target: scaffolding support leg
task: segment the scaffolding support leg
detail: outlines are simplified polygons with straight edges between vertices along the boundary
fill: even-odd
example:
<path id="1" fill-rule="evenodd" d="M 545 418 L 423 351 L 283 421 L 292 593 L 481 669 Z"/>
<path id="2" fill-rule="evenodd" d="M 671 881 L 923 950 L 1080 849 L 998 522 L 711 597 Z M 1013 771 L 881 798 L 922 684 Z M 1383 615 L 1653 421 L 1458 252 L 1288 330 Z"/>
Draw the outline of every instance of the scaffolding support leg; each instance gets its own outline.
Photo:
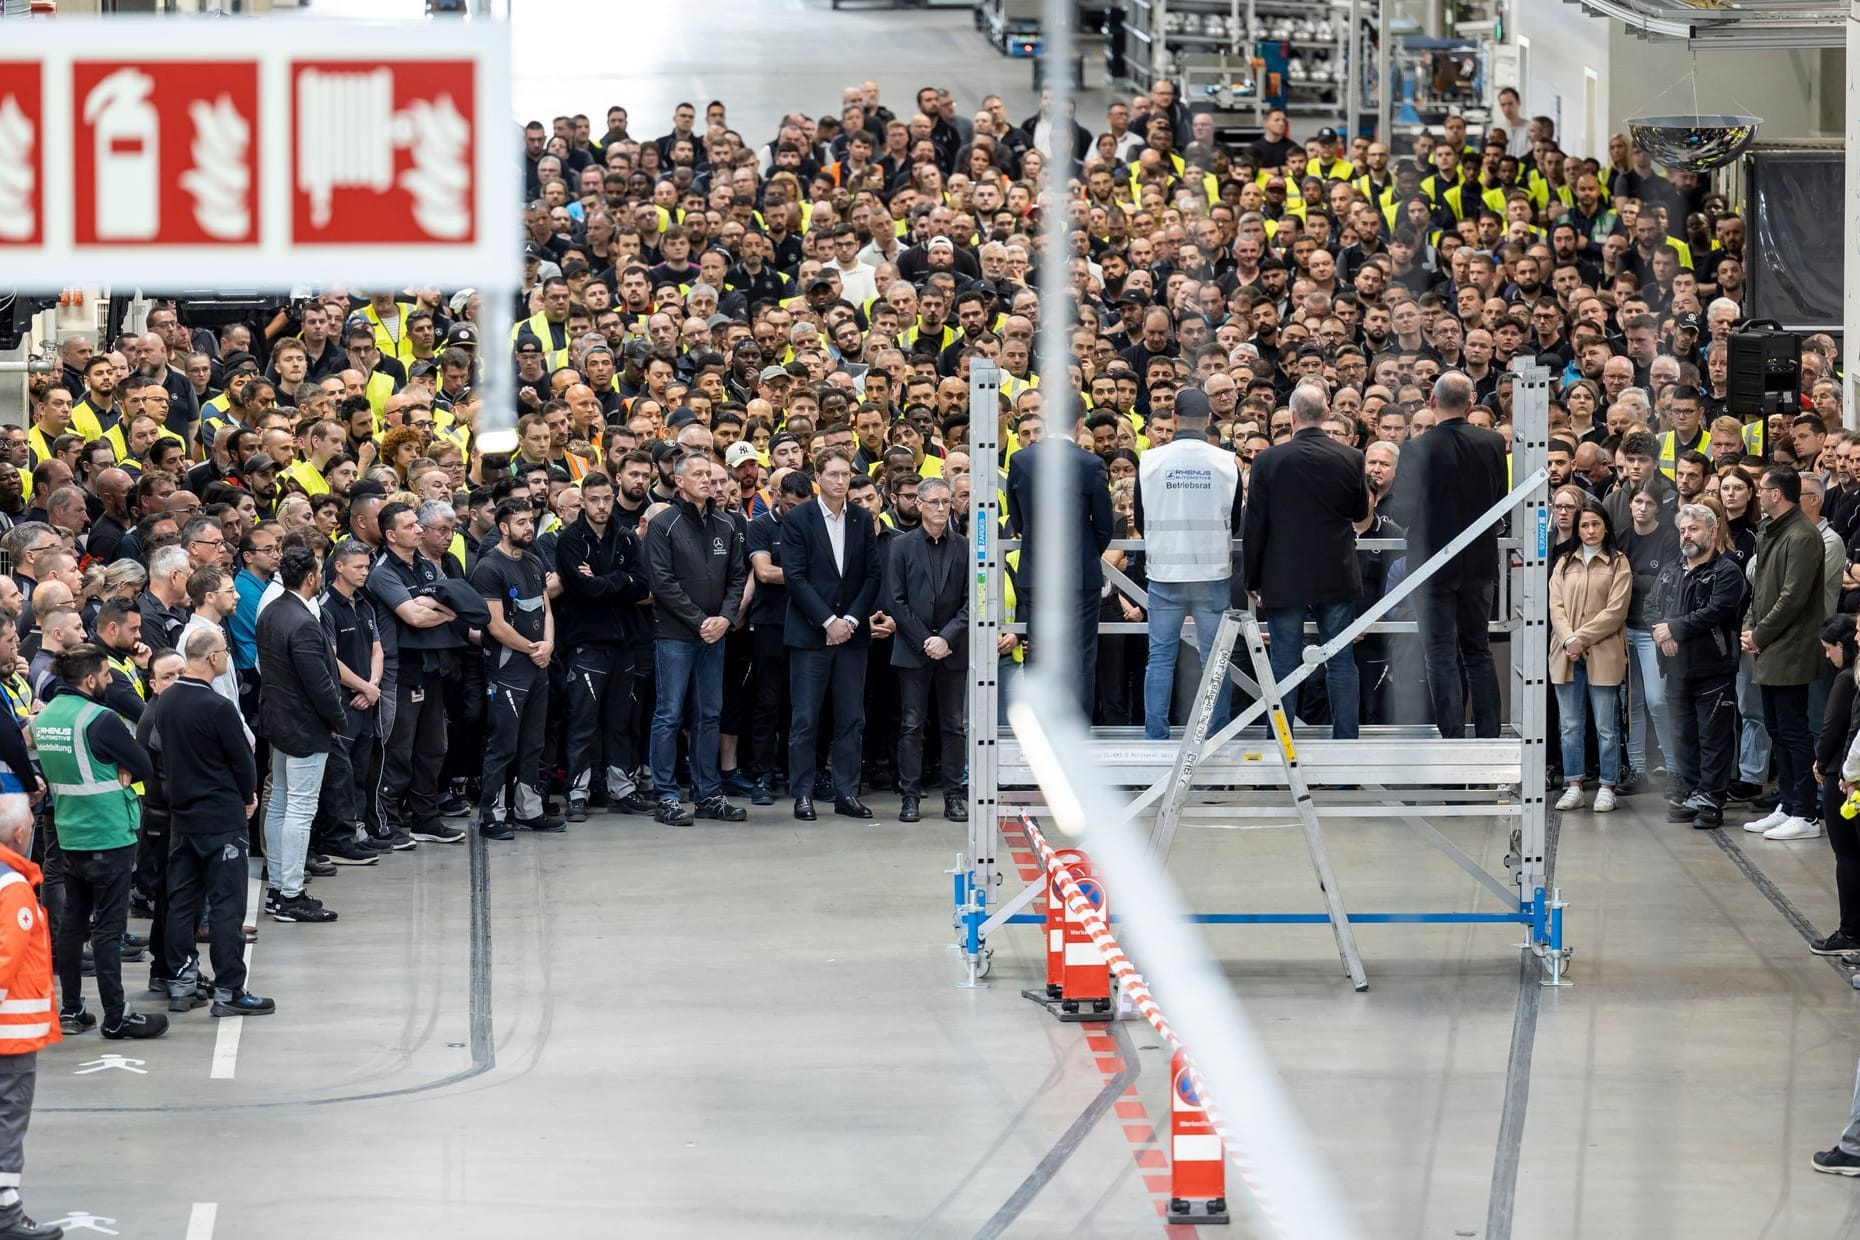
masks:
<path id="1" fill-rule="evenodd" d="M 1232 649 L 1240 629 L 1239 611 L 1227 610 L 1219 622 L 1211 656 L 1204 665 L 1192 712 L 1174 762 L 1172 771 L 1151 832 L 1150 850 L 1159 861 L 1166 861 L 1198 766 L 1204 755 L 1208 733 L 1217 702 L 1228 686 Z"/>
<path id="2" fill-rule="evenodd" d="M 1330 861 L 1307 783 L 1300 769 L 1285 708 L 1270 665 L 1256 617 L 1250 612 L 1228 612 L 1226 616 L 1238 618 L 1283 763 L 1309 854 L 1326 906 L 1341 959 L 1356 991 L 1365 991 L 1368 985 L 1348 915 Z"/>

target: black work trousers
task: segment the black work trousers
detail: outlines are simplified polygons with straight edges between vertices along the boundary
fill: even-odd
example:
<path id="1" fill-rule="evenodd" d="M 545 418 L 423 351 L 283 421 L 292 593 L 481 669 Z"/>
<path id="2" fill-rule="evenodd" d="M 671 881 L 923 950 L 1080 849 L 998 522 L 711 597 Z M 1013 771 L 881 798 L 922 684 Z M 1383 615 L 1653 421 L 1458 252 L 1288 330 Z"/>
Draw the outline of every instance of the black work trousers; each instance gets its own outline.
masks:
<path id="1" fill-rule="evenodd" d="M 788 718 L 789 678 L 788 650 L 783 639 L 783 626 L 779 623 L 766 623 L 752 629 L 753 660 L 752 667 L 752 704 L 747 767 L 754 778 L 773 780 L 780 768 L 784 726 Z"/>
<path id="2" fill-rule="evenodd" d="M 836 798 L 855 799 L 860 789 L 867 647 L 845 643 L 820 649 L 796 648 L 789 649 L 790 693 L 793 713 L 789 744 L 789 773 L 791 792 L 797 798 L 812 796 L 816 769 L 816 739 L 823 706 L 830 696 L 833 722 L 831 764 Z"/>
<path id="3" fill-rule="evenodd" d="M 402 650 L 392 731 L 383 754 L 380 804 L 386 826 L 408 832 L 440 825 L 438 789 L 440 772 L 447 749 L 447 730 L 443 698 L 443 676 L 423 669 L 420 650 Z"/>
<path id="4" fill-rule="evenodd" d="M 486 718 L 487 734 L 480 789 L 480 822 L 505 821 L 512 806 L 518 820 L 529 821 L 543 817 L 541 771 L 549 693 L 548 671 L 535 666 L 526 656 L 505 650 L 509 658 L 502 667 L 485 671 L 488 687 Z M 514 793 L 507 797 L 507 785 L 514 785 Z"/>
<path id="5" fill-rule="evenodd" d="M 165 952 L 168 935 L 166 919 L 169 904 L 168 881 L 168 857 L 171 833 L 170 821 L 166 812 L 152 811 L 145 801 L 138 833 L 138 850 L 132 889 L 140 889 L 145 871 L 152 886 L 145 889 L 153 909 L 149 938 L 151 980 L 167 979 Z M 190 926 L 187 939 L 191 942 L 192 930 Z"/>
<path id="6" fill-rule="evenodd" d="M 896 668 L 901 712 L 898 749 L 899 790 L 903 795 L 921 796 L 924 729 L 929 700 L 934 697 L 936 703 L 941 765 L 946 793 L 956 792 L 963 784 L 966 759 L 964 724 L 967 681 L 966 667 L 946 658 L 922 668 Z"/>
<path id="7" fill-rule="evenodd" d="M 1081 714 L 1088 723 L 1093 717 L 1097 693 L 1096 689 L 1099 639 L 1098 625 L 1102 599 L 1099 587 L 1095 585 L 1087 590 L 1079 590 L 1067 595 L 1061 603 L 1072 615 L 1072 650 L 1064 651 L 1043 646 L 1038 628 L 1039 612 L 1033 601 L 1031 588 L 1022 594 L 1018 609 L 1022 618 L 1029 621 L 1029 658 L 1036 666 L 1043 658 L 1060 662 L 1075 679 L 1073 687 Z"/>
<path id="8" fill-rule="evenodd" d="M 126 928 L 130 887 L 135 864 L 135 844 L 110 849 L 65 853 L 65 894 L 60 934 L 54 950 L 63 1012 L 76 1011 L 82 1004 L 82 947 L 87 934 L 92 942 L 96 979 L 105 1025 L 118 1024 L 124 1015 L 125 1001 L 121 973 L 122 936 Z"/>
<path id="9" fill-rule="evenodd" d="M 1489 638 L 1488 625 L 1496 592 L 1496 580 L 1484 579 L 1438 586 L 1431 580 L 1417 588 L 1416 616 L 1423 643 L 1427 682 L 1436 726 L 1443 739 L 1464 738 L 1466 708 L 1470 701 L 1475 738 L 1497 738 L 1502 704 Z"/>
<path id="10" fill-rule="evenodd" d="M 172 831 L 170 837 L 167 870 L 166 942 L 161 972 L 168 982 L 170 997 L 183 997 L 194 992 L 198 981 L 198 956 L 193 947 L 195 928 L 204 915 L 208 928 L 215 997 L 226 1001 L 245 989 L 247 971 L 244 959 L 243 923 L 247 910 L 248 865 L 247 834 L 242 826 L 236 830 L 212 832 Z"/>
<path id="11" fill-rule="evenodd" d="M 632 734 L 634 664 L 633 648 L 621 645 L 585 644 L 574 649 L 567 667 L 569 801 L 585 804 L 590 797 L 596 768 L 601 767 L 609 801 L 618 801 L 635 791 L 633 773 L 639 763 Z"/>
<path id="12" fill-rule="evenodd" d="M 1669 756 L 1673 789 L 1683 799 L 1698 793 L 1722 809 L 1730 781 L 1736 772 L 1736 747 L 1738 731 L 1734 672 L 1697 676 L 1676 674 L 1666 677 L 1666 695 L 1674 752 Z M 1582 772 L 1567 772 L 1569 779 L 1581 778 Z"/>

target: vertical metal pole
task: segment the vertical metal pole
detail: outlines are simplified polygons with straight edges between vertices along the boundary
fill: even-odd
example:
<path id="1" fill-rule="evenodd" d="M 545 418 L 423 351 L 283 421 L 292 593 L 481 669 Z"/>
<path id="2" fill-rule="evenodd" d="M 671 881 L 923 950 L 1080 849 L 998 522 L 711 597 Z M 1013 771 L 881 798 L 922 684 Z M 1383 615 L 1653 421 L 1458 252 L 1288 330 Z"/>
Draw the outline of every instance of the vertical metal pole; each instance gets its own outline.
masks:
<path id="1" fill-rule="evenodd" d="M 1547 582 L 1546 565 L 1550 536 L 1547 483 L 1536 488 L 1518 510 L 1519 516 L 1513 527 L 1523 545 L 1520 568 L 1515 570 L 1519 625 L 1510 642 L 1516 673 L 1513 697 L 1513 724 L 1520 738 L 1520 895 L 1526 899 L 1547 880 L 1546 764 L 1547 748 Z M 1547 460 L 1549 373 L 1544 367 L 1518 368 L 1513 402 L 1514 472 L 1526 477 Z"/>
<path id="2" fill-rule="evenodd" d="M 1394 153 L 1391 123 L 1393 100 L 1393 83 L 1394 50 L 1391 29 L 1393 10 L 1393 0 L 1378 0 L 1377 35 L 1378 54 L 1376 64 L 1378 91 L 1378 117 L 1375 138 L 1388 146 L 1392 157 Z"/>
<path id="3" fill-rule="evenodd" d="M 1845 187 L 1846 210 L 1845 214 L 1842 354 L 1846 360 L 1844 421 L 1849 428 L 1860 427 L 1860 366 L 1855 365 L 1856 350 L 1860 348 L 1860 0 L 1850 3 L 1846 26 Z"/>
<path id="4" fill-rule="evenodd" d="M 1361 33 L 1361 0 L 1350 0 L 1347 33 L 1343 45 L 1346 49 L 1344 100 L 1345 152 L 1358 133 L 1358 115 L 1364 80 L 1363 52 L 1367 49 Z"/>
<path id="5" fill-rule="evenodd" d="M 1049 92 L 1053 156 L 1047 161 L 1043 191 L 1044 222 L 1038 284 L 1041 309 L 1038 348 L 1046 437 L 1055 440 L 1073 438 L 1078 400 L 1069 380 L 1071 299 L 1066 289 L 1068 196 L 1065 191 L 1073 160 L 1074 91 L 1070 68 L 1073 55 L 1076 5 L 1072 0 L 1045 0 L 1042 31 L 1043 80 Z M 1074 643 L 1071 599 L 1091 584 L 1075 581 L 1074 541 L 1083 535 L 1068 514 L 1073 505 L 1068 492 L 1076 455 L 1055 442 L 1039 453 L 1034 505 L 1040 535 L 1032 604 L 1037 616 L 1038 637 L 1028 675 L 1063 683 Z M 1077 686 L 1068 686 L 1076 699 Z"/>
<path id="6" fill-rule="evenodd" d="M 984 894 L 991 896 L 995 888 L 998 821 L 999 692 L 997 642 L 1004 619 L 1004 555 L 1000 548 L 999 399 L 1000 373 L 992 363 L 976 363 L 971 366 L 970 407 L 971 498 L 969 507 L 970 585 L 969 624 L 969 851 L 975 880 Z"/>

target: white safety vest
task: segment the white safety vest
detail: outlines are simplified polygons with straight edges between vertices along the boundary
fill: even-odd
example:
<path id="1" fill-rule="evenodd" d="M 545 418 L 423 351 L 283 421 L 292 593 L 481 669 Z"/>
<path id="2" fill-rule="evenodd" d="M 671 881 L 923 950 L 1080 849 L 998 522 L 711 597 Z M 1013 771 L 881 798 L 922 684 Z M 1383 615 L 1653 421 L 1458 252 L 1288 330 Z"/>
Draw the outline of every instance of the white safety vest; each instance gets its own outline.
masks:
<path id="1" fill-rule="evenodd" d="M 1141 458 L 1138 476 L 1144 511 L 1143 539 L 1146 571 L 1150 580 L 1173 583 L 1224 580 L 1231 576 L 1231 515 L 1238 482 L 1237 459 L 1229 452 L 1198 438 L 1179 438 L 1166 445 L 1149 449 Z"/>

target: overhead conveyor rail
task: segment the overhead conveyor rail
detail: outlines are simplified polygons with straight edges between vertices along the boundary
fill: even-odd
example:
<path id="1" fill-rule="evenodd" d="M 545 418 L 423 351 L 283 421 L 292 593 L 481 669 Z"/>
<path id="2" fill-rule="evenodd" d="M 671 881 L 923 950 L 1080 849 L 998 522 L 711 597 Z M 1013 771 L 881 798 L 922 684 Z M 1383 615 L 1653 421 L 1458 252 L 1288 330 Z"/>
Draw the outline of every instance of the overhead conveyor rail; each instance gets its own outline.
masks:
<path id="1" fill-rule="evenodd" d="M 1179 825 L 1207 821 L 1297 824 L 1305 834 L 1325 909 L 1312 912 L 1205 912 L 1189 918 L 1207 924 L 1331 924 L 1352 982 L 1367 985 L 1348 930 L 1351 924 L 1511 922 L 1528 928 L 1527 948 L 1542 961 L 1545 985 L 1563 985 L 1562 900 L 1547 884 L 1545 771 L 1547 711 L 1548 373 L 1523 368 L 1514 390 L 1514 487 L 1471 528 L 1409 574 L 1327 645 L 1306 648 L 1305 661 L 1263 696 L 1259 686 L 1272 677 L 1250 615 L 1230 611 L 1197 695 L 1188 728 L 1167 740 L 1146 740 L 1139 728 L 1094 728 L 1089 761 L 1103 781 L 1132 792 L 1129 814 L 1151 816 L 1150 849 L 1166 861 Z M 1447 740 L 1432 726 L 1363 726 L 1359 740 L 1332 740 L 1318 727 L 1297 735 L 1259 726 L 1273 700 L 1294 701 L 1297 685 L 1365 633 L 1414 632 L 1414 622 L 1383 618 L 1484 531 L 1509 519 L 1511 531 L 1501 542 L 1501 591 L 1493 631 L 1510 634 L 1511 709 L 1499 737 Z M 971 985 L 989 971 L 988 937 L 1004 925 L 1042 922 L 1029 908 L 1046 888 L 1038 881 L 1001 897 L 1004 875 L 996 860 L 1002 822 L 1046 809 L 1033 758 L 999 720 L 998 637 L 1026 627 L 1003 614 L 1003 559 L 1018 543 L 1001 537 L 997 370 L 977 364 L 971 378 L 971 419 L 970 792 L 969 851 L 957 862 L 954 927 Z M 1322 819 L 1386 821 L 1440 851 L 1502 905 L 1500 912 L 1345 912 L 1323 845 Z M 1436 820 L 1493 819 L 1509 830 L 1506 871 L 1494 875 L 1431 823 Z M 1252 702 L 1214 736 L 1206 737 L 1216 676 L 1230 678 Z M 1251 678 L 1233 662 L 1233 638 L 1247 632 Z M 1103 624 L 1102 632 L 1142 632 L 1142 624 Z M 1142 601 L 1134 583 L 1114 577 L 1119 589 Z M 1304 790 L 1319 786 L 1321 802 Z"/>

